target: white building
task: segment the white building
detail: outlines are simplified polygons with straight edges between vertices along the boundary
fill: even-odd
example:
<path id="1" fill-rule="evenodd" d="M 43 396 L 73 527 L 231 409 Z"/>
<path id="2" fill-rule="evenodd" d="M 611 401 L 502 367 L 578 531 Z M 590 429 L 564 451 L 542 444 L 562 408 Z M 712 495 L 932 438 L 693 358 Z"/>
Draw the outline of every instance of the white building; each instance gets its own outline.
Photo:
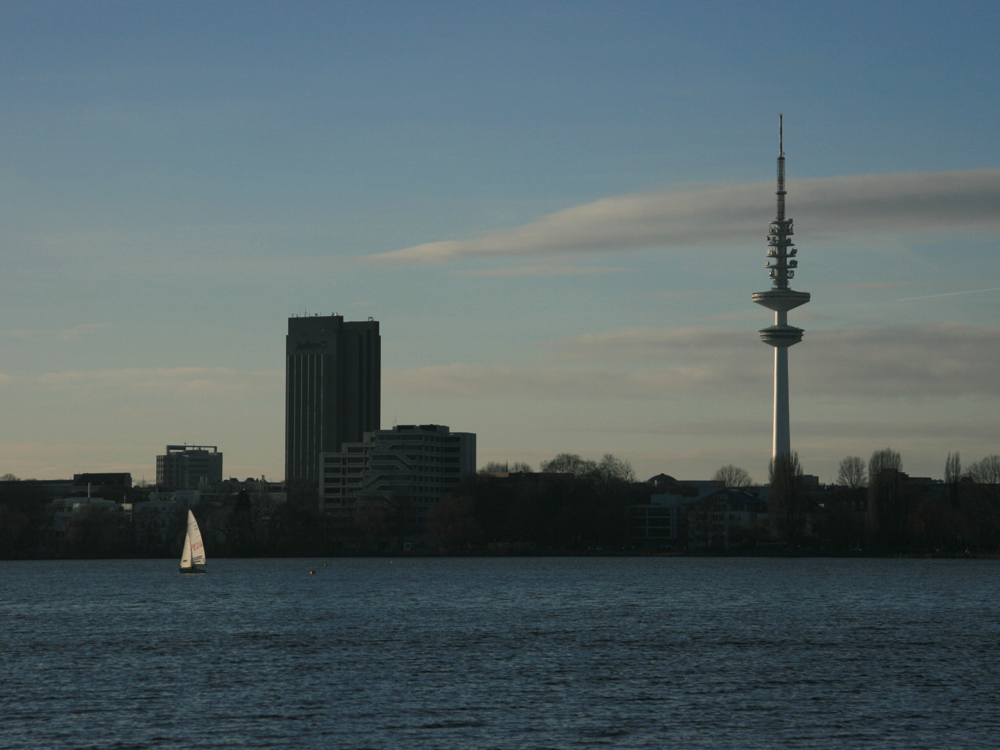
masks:
<path id="1" fill-rule="evenodd" d="M 452 433 L 446 425 L 399 425 L 390 430 L 378 430 L 365 433 L 363 442 L 343 443 L 340 451 L 320 453 L 320 506 L 325 511 L 346 518 L 358 507 L 376 505 L 386 508 L 399 516 L 406 535 L 418 535 L 426 532 L 426 512 L 466 475 L 475 473 L 476 459 L 476 437 L 474 433 Z"/>

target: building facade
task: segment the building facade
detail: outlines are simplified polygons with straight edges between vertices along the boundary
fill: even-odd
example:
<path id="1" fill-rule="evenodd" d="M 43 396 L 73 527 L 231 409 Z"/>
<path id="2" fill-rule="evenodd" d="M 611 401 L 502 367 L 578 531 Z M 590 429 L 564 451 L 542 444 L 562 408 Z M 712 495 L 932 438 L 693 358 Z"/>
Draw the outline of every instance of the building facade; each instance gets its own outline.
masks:
<path id="1" fill-rule="evenodd" d="M 194 490 L 204 483 L 212 484 L 222 482 L 223 470 L 223 455 L 216 446 L 178 445 L 167 445 L 165 454 L 156 457 L 156 483 L 158 487 L 175 490 Z"/>
<path id="2" fill-rule="evenodd" d="M 769 524 L 767 502 L 749 491 L 733 488 L 726 488 L 698 500 L 687 507 L 688 536 L 690 545 L 696 548 L 720 547 L 726 549 L 743 544 L 747 540 L 755 542 L 762 541 L 770 535 L 766 528 Z"/>
<path id="3" fill-rule="evenodd" d="M 341 315 L 289 318 L 286 342 L 286 412 L 285 475 L 287 483 L 304 482 L 314 486 L 319 486 L 319 456 L 323 453 L 340 451 L 343 443 L 363 441 L 365 433 L 378 430 L 380 425 L 380 337 L 378 321 L 345 322 Z"/>
<path id="4" fill-rule="evenodd" d="M 398 425 L 389 430 L 379 430 L 367 433 L 362 441 L 344 443 L 340 451 L 323 453 L 320 500 L 322 509 L 346 520 L 357 507 L 385 506 L 400 518 L 400 525 L 406 535 L 417 536 L 426 532 L 426 513 L 440 498 L 457 485 L 462 476 L 475 473 L 476 459 L 476 435 L 472 433 L 453 433 L 444 425 Z"/>
<path id="5" fill-rule="evenodd" d="M 660 474 L 646 481 L 652 491 L 648 503 L 629 505 L 630 540 L 644 546 L 670 546 L 680 541 L 687 533 L 687 514 L 689 507 L 704 498 L 724 489 L 724 483 L 712 480 L 679 481 L 666 474 Z"/>

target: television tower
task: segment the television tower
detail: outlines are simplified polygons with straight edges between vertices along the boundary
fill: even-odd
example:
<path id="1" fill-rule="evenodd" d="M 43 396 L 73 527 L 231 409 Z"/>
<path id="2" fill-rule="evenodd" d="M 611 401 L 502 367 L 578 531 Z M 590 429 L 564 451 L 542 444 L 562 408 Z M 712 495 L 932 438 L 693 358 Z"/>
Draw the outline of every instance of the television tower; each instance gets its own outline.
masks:
<path id="1" fill-rule="evenodd" d="M 788 374 L 788 348 L 802 340 L 803 329 L 788 325 L 786 312 L 810 301 L 810 293 L 794 291 L 788 287 L 798 263 L 795 258 L 797 251 L 792 241 L 793 220 L 785 217 L 785 158 L 783 148 L 783 116 L 779 114 L 779 155 L 777 161 L 777 215 L 770 225 L 767 240 L 768 245 L 766 266 L 773 281 L 771 290 L 752 294 L 753 301 L 773 311 L 775 315 L 774 324 L 759 331 L 761 340 L 774 348 L 774 401 L 772 458 L 790 453 Z"/>

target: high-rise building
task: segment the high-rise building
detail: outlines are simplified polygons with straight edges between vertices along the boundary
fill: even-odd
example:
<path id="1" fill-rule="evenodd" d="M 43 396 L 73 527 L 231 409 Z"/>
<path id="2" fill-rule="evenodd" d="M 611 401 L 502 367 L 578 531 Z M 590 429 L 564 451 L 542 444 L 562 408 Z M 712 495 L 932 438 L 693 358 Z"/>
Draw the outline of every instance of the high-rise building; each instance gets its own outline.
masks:
<path id="1" fill-rule="evenodd" d="M 759 331 L 761 340 L 775 349 L 772 459 L 790 454 L 789 400 L 788 381 L 788 348 L 802 340 L 803 329 L 788 325 L 786 312 L 810 301 L 810 293 L 793 291 L 788 285 L 799 262 L 795 258 L 797 251 L 791 238 L 793 234 L 793 220 L 785 217 L 785 164 L 782 121 L 779 116 L 779 156 L 777 162 L 777 214 L 768 231 L 767 269 L 773 281 L 771 290 L 752 294 L 754 302 L 774 311 L 775 320 L 773 325 Z"/>
<path id="2" fill-rule="evenodd" d="M 223 455 L 216 446 L 178 445 L 167 445 L 165 454 L 156 457 L 156 481 L 158 486 L 165 489 L 180 490 L 197 489 L 201 482 L 214 484 L 222 481 L 223 465 Z"/>
<path id="3" fill-rule="evenodd" d="M 286 413 L 285 476 L 287 482 L 305 482 L 318 487 L 320 453 L 338 451 L 344 442 L 361 442 L 365 433 L 380 429 L 380 337 L 378 321 L 345 322 L 340 315 L 314 316 L 289 318 L 286 342 Z"/>

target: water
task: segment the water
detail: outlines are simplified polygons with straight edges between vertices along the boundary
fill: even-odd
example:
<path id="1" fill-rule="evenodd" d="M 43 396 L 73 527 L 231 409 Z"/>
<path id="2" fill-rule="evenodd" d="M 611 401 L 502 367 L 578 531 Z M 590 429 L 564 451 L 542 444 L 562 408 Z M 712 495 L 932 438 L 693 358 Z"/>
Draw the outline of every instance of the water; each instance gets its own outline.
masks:
<path id="1" fill-rule="evenodd" d="M 512 748 L 996 748 L 1000 734 L 1000 564 L 992 561 L 563 558 L 555 559 L 374 559 L 300 560 L 212 560 L 205 576 L 179 576 L 174 561 L 0 562 L 0 748 Z"/>

